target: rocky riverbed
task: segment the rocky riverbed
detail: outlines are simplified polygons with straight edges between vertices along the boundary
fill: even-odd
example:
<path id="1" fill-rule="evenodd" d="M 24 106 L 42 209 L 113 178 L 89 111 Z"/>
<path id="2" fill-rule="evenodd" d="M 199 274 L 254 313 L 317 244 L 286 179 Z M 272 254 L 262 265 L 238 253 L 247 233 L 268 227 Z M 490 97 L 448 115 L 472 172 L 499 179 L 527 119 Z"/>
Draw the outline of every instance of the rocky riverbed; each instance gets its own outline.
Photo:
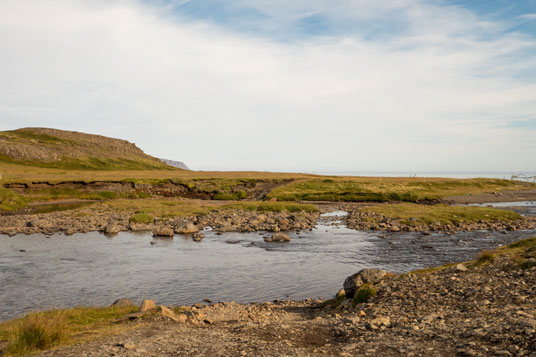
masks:
<path id="1" fill-rule="evenodd" d="M 265 356 L 304 356 L 319 355 L 344 356 L 536 356 L 536 251 L 532 244 L 530 248 L 512 255 L 503 255 L 435 270 L 398 275 L 392 274 L 381 274 L 369 281 L 377 293 L 366 302 L 354 304 L 352 300 L 342 298 L 328 302 L 319 300 L 281 301 L 248 304 L 224 303 L 202 303 L 174 308 L 179 319 L 167 317 L 156 311 L 141 319 L 120 322 L 128 325 L 128 332 L 85 344 L 65 347 L 42 353 L 43 356 L 191 356 L 195 355 L 236 356 L 260 355 Z"/>
<path id="2" fill-rule="evenodd" d="M 316 224 L 319 214 L 303 212 L 298 213 L 276 212 L 263 212 L 233 209 L 221 211 L 213 211 L 206 215 L 175 218 L 158 218 L 149 224 L 130 222 L 130 218 L 136 213 L 132 211 L 118 211 L 109 209 L 91 210 L 87 208 L 78 210 L 35 214 L 5 215 L 0 217 L 0 233 L 9 235 L 42 233 L 50 235 L 59 232 L 63 232 L 67 235 L 97 231 L 113 234 L 122 231 L 137 231 L 152 230 L 163 227 L 169 227 L 177 234 L 191 234 L 210 226 L 218 232 L 243 232 L 266 231 L 272 232 L 304 230 L 313 228 Z"/>
<path id="3" fill-rule="evenodd" d="M 203 215 L 183 217 L 157 217 L 148 223 L 139 223 L 131 219 L 136 212 L 132 210 L 115 210 L 104 206 L 97 209 L 86 207 L 63 211 L 36 214 L 22 213 L 7 215 L 0 215 L 0 233 L 9 235 L 42 233 L 47 235 L 62 232 L 68 235 L 98 231 L 113 234 L 123 231 L 160 231 L 164 229 L 175 234 L 193 234 L 209 226 L 219 232 L 249 232 L 264 231 L 271 232 L 307 230 L 315 227 L 320 214 L 307 212 L 294 213 L 265 211 L 265 212 L 236 209 L 215 210 Z M 402 232 L 422 232 L 428 234 L 432 232 L 445 232 L 453 235 L 458 232 L 479 230 L 498 231 L 507 231 L 530 230 L 536 228 L 536 216 L 526 207 L 517 207 L 517 211 L 523 215 L 520 219 L 508 221 L 494 220 L 480 220 L 474 223 L 458 222 L 446 224 L 440 222 L 424 223 L 416 221 L 406 222 L 371 211 L 362 211 L 365 204 L 353 203 L 317 204 L 321 213 L 327 213 L 336 210 L 346 212 L 344 216 L 324 217 L 328 220 L 339 220 L 350 229 L 367 231 Z M 506 208 L 516 210 L 516 207 Z"/>

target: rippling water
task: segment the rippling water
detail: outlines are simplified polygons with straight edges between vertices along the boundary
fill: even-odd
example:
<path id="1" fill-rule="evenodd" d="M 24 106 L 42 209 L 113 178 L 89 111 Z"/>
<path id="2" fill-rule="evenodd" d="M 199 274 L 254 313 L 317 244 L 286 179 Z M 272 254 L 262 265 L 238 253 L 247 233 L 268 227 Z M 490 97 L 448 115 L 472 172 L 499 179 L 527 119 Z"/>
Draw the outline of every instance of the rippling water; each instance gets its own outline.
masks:
<path id="1" fill-rule="evenodd" d="M 0 320 L 11 318 L 31 310 L 82 305 L 110 305 L 116 298 L 127 297 L 138 303 L 142 298 L 151 298 L 162 304 L 189 304 L 208 298 L 214 301 L 265 301 L 275 299 L 301 299 L 311 297 L 330 297 L 341 287 L 345 277 L 365 267 L 378 267 L 397 273 L 472 258 L 480 251 L 535 235 L 535 231 L 501 233 L 480 232 L 462 233 L 454 236 L 438 235 L 427 236 L 417 233 L 398 233 L 382 238 L 382 233 L 360 232 L 326 223 L 311 231 L 290 234 L 291 243 L 264 243 L 261 233 L 226 233 L 221 236 L 207 230 L 202 243 L 194 242 L 188 237 L 177 236 L 173 239 L 158 239 L 155 245 L 149 244 L 153 239 L 150 233 L 123 233 L 111 238 L 98 233 L 76 234 L 71 236 L 57 235 L 48 238 L 43 235 L 19 235 L 14 237 L 0 236 Z"/>

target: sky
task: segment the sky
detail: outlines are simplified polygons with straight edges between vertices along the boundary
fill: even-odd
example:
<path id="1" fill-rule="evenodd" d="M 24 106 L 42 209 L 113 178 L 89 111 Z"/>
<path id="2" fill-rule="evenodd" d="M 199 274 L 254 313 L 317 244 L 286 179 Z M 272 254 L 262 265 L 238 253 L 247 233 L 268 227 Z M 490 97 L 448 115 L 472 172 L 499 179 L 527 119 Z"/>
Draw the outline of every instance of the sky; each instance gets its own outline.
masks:
<path id="1" fill-rule="evenodd" d="M 0 5 L 0 131 L 26 127 L 48 127 L 86 132 L 125 139 L 136 144 L 151 156 L 183 161 L 194 170 L 249 170 L 303 172 L 456 172 L 536 172 L 536 0 L 337 0 L 1 0 Z"/>

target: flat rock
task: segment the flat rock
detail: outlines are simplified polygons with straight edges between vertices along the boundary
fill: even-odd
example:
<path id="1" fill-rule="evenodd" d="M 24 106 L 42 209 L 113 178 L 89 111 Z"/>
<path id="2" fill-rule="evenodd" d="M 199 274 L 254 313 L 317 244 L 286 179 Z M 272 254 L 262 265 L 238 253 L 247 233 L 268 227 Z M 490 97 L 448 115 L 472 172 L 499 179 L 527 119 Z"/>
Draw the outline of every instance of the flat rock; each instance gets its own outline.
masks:
<path id="1" fill-rule="evenodd" d="M 465 265 L 461 263 L 456 265 L 456 270 L 459 271 L 464 272 L 468 271 L 468 269 Z"/>

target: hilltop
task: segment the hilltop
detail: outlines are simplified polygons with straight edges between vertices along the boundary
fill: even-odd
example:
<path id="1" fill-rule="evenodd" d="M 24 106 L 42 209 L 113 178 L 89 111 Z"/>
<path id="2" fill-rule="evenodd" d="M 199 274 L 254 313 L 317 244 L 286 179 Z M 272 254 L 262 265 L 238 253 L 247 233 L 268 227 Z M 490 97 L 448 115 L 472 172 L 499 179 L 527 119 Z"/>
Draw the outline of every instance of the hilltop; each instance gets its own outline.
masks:
<path id="1" fill-rule="evenodd" d="M 50 168 L 88 170 L 117 170 L 174 169 L 158 159 L 146 154 L 134 144 L 124 140 L 77 132 L 46 128 L 24 128 L 16 130 L 0 132 L 0 162 Z"/>

